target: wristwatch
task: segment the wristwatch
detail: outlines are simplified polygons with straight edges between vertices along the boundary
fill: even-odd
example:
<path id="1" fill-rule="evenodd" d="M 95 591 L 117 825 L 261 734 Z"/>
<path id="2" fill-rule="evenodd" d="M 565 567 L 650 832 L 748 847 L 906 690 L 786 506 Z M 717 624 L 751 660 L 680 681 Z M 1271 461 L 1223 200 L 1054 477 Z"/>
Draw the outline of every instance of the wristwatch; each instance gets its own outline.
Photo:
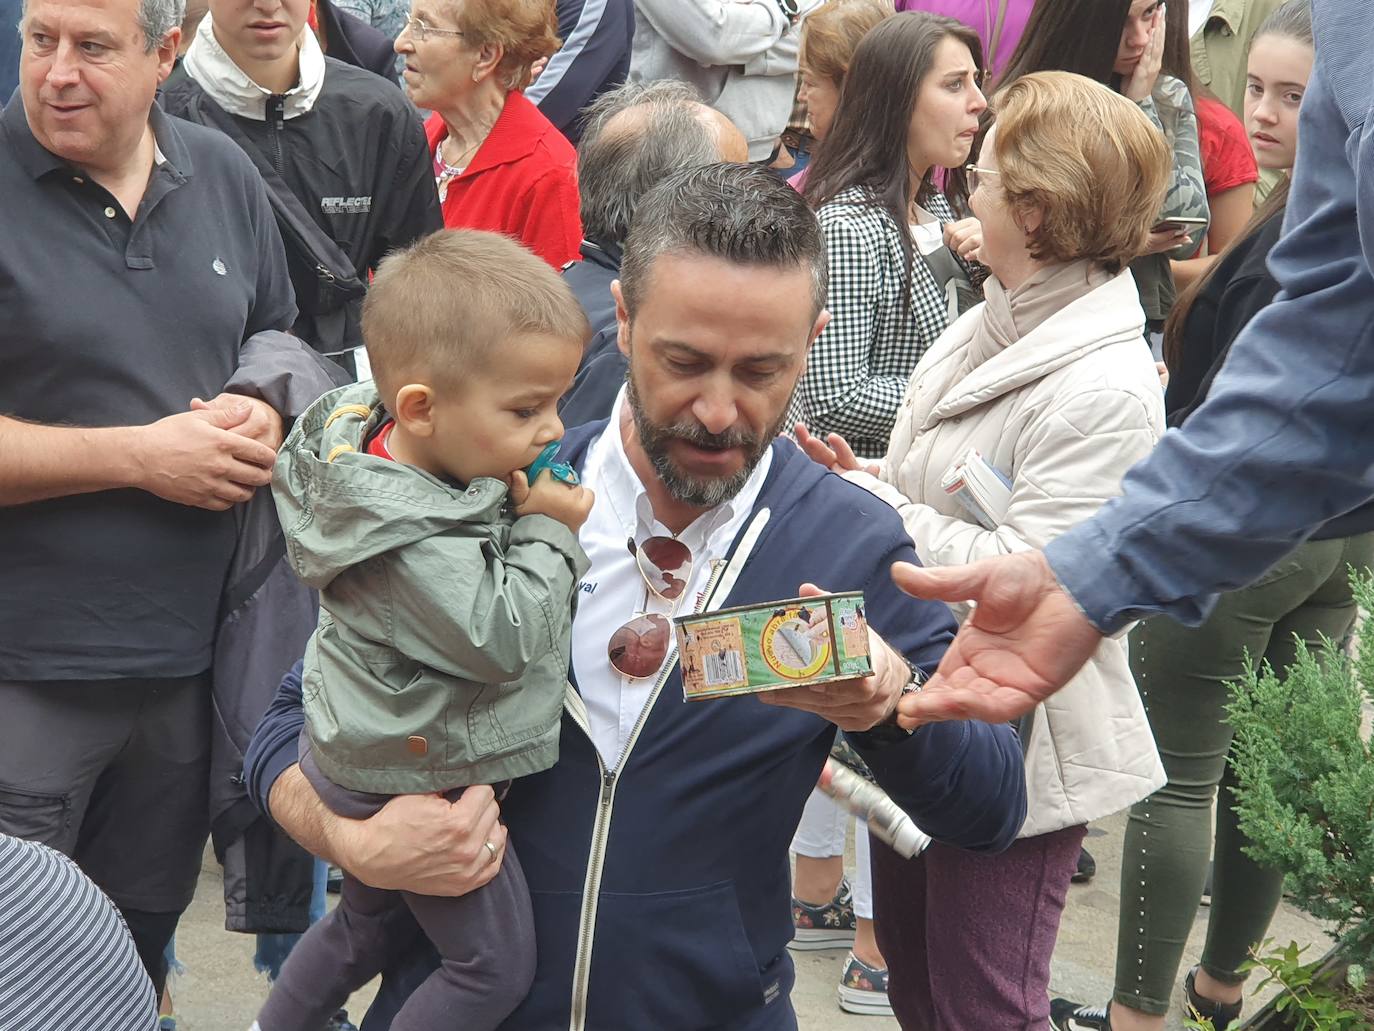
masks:
<path id="1" fill-rule="evenodd" d="M 867 742 L 879 744 L 889 744 L 906 740 L 913 732 L 900 726 L 897 722 L 897 706 L 895 705 L 885 719 L 865 732 L 860 732 Z M 922 690 L 926 675 L 920 668 L 907 661 L 907 665 L 910 671 L 910 678 L 901 691 L 898 701 L 907 696 Z"/>

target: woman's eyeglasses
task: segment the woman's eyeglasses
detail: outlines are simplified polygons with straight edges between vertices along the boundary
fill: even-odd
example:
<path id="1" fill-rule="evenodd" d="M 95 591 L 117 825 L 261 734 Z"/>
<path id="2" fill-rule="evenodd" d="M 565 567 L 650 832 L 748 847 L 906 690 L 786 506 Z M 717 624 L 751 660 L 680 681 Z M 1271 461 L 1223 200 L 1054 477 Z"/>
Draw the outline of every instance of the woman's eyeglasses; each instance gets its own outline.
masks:
<path id="1" fill-rule="evenodd" d="M 643 679 L 654 675 L 661 667 L 668 653 L 671 641 L 671 626 L 668 618 L 658 613 L 649 613 L 633 618 L 614 632 L 608 644 L 608 659 L 617 672 L 632 679 Z M 686 591 L 693 564 L 693 555 L 686 545 L 673 537 L 653 536 L 638 545 L 631 539 L 627 543 L 648 589 L 666 601 L 677 602 Z"/>
<path id="2" fill-rule="evenodd" d="M 989 175 L 1000 175 L 999 170 L 994 170 L 982 168 L 973 163 L 964 166 L 968 188 L 968 192 L 971 196 L 978 189 L 980 182 L 980 176 Z"/>
<path id="3" fill-rule="evenodd" d="M 404 28 L 409 31 L 415 41 L 423 42 L 430 36 L 439 37 L 461 37 L 465 35 L 464 31 L 453 29 L 443 29 L 432 27 L 417 17 L 412 16 L 407 19 Z"/>

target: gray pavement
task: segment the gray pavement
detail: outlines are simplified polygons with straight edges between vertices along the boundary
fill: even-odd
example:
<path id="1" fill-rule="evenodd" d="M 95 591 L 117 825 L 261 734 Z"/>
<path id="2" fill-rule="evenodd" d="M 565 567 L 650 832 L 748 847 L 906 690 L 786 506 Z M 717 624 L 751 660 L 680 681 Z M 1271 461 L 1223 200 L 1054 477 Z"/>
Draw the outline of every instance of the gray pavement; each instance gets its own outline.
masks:
<path id="1" fill-rule="evenodd" d="M 178 953 L 188 970 L 173 983 L 180 1031 L 246 1031 L 266 990 L 266 980 L 252 970 L 253 941 L 249 937 L 224 931 L 219 869 L 208 851 L 197 895 L 177 934 Z M 1098 861 L 1098 876 L 1092 884 L 1072 887 L 1053 967 L 1053 992 L 1086 1001 L 1104 1001 L 1110 993 L 1114 961 L 1120 845 L 1124 816 L 1118 816 L 1094 826 L 1087 844 Z M 796 953 L 798 976 L 793 998 L 802 1031 L 888 1031 L 899 1026 L 891 1018 L 850 1016 L 841 1012 L 836 1005 L 836 987 L 844 952 Z M 1324 951 L 1326 940 L 1318 923 L 1285 905 L 1276 919 L 1270 933 L 1282 942 L 1295 939 Z M 1187 951 L 1187 962 L 1194 962 L 1201 950 L 1208 910 L 1200 908 Z M 371 987 L 356 995 L 349 1010 L 360 1018 L 372 993 Z M 1183 1027 L 1177 1013 L 1169 1020 L 1171 1030 Z"/>

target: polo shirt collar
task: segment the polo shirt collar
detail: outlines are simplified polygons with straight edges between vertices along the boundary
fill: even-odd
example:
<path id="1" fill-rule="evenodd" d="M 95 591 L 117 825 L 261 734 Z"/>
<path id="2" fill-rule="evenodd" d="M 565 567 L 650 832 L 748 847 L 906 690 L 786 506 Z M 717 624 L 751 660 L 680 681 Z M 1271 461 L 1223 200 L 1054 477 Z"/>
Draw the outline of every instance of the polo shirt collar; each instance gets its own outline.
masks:
<path id="1" fill-rule="evenodd" d="M 0 118 L 0 123 L 21 167 L 35 180 L 55 171 L 70 173 L 76 166 L 43 147 L 34 136 L 28 123 L 20 92 L 16 91 Z M 150 110 L 149 123 L 153 131 L 155 144 L 155 167 L 169 172 L 175 179 L 183 181 L 193 174 L 192 159 L 171 119 L 155 103 Z"/>
<path id="2" fill-rule="evenodd" d="M 459 178 L 465 178 L 490 168 L 520 160 L 532 154 L 551 125 L 520 91 L 511 91 L 496 122 Z M 436 113 L 431 120 L 434 130 L 429 142 L 432 154 L 447 134 L 442 120 Z"/>

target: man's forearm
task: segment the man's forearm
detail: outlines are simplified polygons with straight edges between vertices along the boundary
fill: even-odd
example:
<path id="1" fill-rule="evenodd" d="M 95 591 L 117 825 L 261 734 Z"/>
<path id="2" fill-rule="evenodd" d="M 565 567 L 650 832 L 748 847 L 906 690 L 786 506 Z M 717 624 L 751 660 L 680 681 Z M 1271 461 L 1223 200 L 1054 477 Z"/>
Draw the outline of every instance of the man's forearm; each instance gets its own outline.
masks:
<path id="1" fill-rule="evenodd" d="M 310 853 L 341 867 L 346 865 L 341 859 L 337 839 L 341 830 L 341 819 L 326 807 L 300 769 L 298 764 L 285 769 L 277 778 L 269 792 L 268 803 L 272 818 L 294 840 Z"/>
<path id="2" fill-rule="evenodd" d="M 12 506 L 59 497 L 134 486 L 139 482 L 139 468 L 135 444 L 137 427 L 98 428 L 53 426 L 31 423 L 0 415 L 0 506 Z"/>

